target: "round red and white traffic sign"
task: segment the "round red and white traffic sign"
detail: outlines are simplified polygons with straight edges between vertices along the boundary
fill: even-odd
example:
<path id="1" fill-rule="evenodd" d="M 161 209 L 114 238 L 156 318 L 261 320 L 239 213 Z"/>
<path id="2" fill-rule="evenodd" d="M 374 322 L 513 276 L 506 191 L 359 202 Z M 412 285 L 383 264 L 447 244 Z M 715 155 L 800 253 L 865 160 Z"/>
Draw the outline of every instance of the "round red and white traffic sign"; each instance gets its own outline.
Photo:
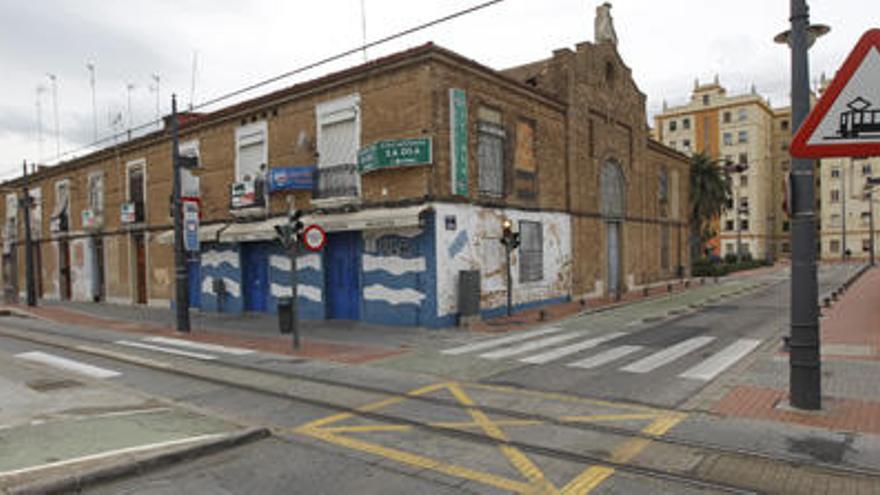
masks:
<path id="1" fill-rule="evenodd" d="M 320 251 L 326 243 L 326 233 L 318 224 L 311 224 L 304 229 L 303 234 L 303 242 L 306 248 L 311 251 L 316 252 Z"/>

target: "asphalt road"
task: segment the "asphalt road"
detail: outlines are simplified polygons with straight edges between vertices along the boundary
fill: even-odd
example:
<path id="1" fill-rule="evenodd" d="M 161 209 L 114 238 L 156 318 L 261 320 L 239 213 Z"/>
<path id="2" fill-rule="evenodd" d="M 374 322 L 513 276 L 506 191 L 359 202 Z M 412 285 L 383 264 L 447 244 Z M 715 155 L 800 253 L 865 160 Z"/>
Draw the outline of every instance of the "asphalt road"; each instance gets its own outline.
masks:
<path id="1" fill-rule="evenodd" d="M 690 308 L 686 297 L 670 304 L 621 309 L 531 332 L 534 336 L 496 346 L 490 342 L 503 337 L 459 336 L 449 339 L 447 350 L 482 344 L 479 351 L 450 355 L 439 349 L 414 352 L 421 374 L 389 362 L 361 369 L 258 354 L 237 354 L 218 349 L 197 349 L 102 331 L 65 327 L 37 321 L 3 320 L 0 326 L 29 330 L 35 335 L 65 334 L 73 344 L 68 349 L 0 335 L 0 351 L 13 355 L 36 351 L 49 353 L 116 373 L 105 380 L 114 386 L 165 399 L 229 421 L 272 428 L 272 438 L 132 478 L 86 489 L 85 493 L 171 494 L 278 493 L 473 493 L 544 492 L 653 494 L 732 493 L 720 485 L 694 483 L 681 471 L 681 478 L 589 462 L 593 458 L 629 464 L 647 444 L 617 433 L 572 428 L 558 423 L 576 412 L 586 419 L 617 417 L 621 429 L 657 439 L 679 419 L 665 407 L 681 404 L 760 345 L 777 345 L 787 326 L 788 287 L 783 273 L 762 276 L 740 292 L 722 297 L 708 288 L 703 302 Z M 351 398 L 334 387 L 306 386 L 289 377 L 275 386 L 294 395 L 302 387 L 315 397 L 355 404 L 362 410 L 389 414 L 402 420 L 384 423 L 345 413 L 318 400 L 298 401 L 279 392 L 268 393 L 177 373 L 191 365 L 216 365 L 231 377 L 248 375 L 247 366 L 319 379 L 344 381 L 352 385 Z M 832 266 L 821 271 L 822 291 L 839 284 L 851 269 Z M 508 441 L 561 447 L 584 453 L 585 458 L 507 445 Z M 455 373 L 432 372 L 451 362 L 452 368 L 478 370 L 474 386 L 460 384 Z M 482 440 L 434 432 L 437 427 L 483 434 Z M 414 395 L 453 402 L 451 406 L 401 398 L 403 393 L 415 390 Z M 546 354 L 577 343 L 584 349 L 560 357 Z M 556 343 L 535 345 L 510 355 L 510 349 L 554 337 Z M 389 394 L 353 390 L 363 386 L 386 387 Z M 663 407 L 642 410 L 616 401 Z M 658 307 L 668 313 L 663 321 L 653 320 Z M 577 397 L 609 399 L 614 402 L 582 400 Z M 414 427 L 409 421 L 425 423 L 429 428 Z M 105 358 L 87 349 L 102 348 Z M 572 362 L 588 363 L 592 366 L 571 367 Z M 143 366 L 144 361 L 163 366 Z M 510 410 L 510 417 L 496 412 Z"/>

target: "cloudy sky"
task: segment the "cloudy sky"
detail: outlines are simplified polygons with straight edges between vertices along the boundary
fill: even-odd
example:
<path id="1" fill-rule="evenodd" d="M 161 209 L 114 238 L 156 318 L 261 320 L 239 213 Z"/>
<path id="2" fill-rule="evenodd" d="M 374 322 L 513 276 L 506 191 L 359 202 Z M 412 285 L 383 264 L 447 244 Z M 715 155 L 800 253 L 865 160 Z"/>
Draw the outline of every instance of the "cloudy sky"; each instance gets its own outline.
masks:
<path id="1" fill-rule="evenodd" d="M 158 95 L 161 113 L 170 111 L 170 94 L 176 92 L 183 107 L 204 101 L 360 45 L 362 38 L 361 3 L 366 7 L 366 40 L 371 41 L 485 1 L 481 0 L 325 0 L 318 2 L 287 0 L 162 0 L 138 1 L 80 0 L 0 0 L 0 179 L 19 174 L 23 159 L 53 163 L 59 148 L 63 154 L 88 148 L 95 134 L 88 63 L 95 64 L 98 138 L 104 138 L 127 126 L 130 118 L 135 126 L 154 120 Z M 772 36 L 788 27 L 788 0 L 616 0 L 612 10 L 621 53 L 648 99 L 649 114 L 660 110 L 664 99 L 671 105 L 684 103 L 696 77 L 705 81 L 717 74 L 730 93 L 746 92 L 752 83 L 777 106 L 788 103 L 788 50 L 772 43 Z M 502 68 L 548 57 L 554 49 L 593 39 L 593 17 L 598 0 L 504 0 L 499 4 L 372 49 L 366 54 L 370 59 L 430 40 L 492 67 Z M 811 0 L 811 21 L 831 25 L 832 31 L 811 49 L 811 74 L 816 80 L 823 71 L 832 76 L 864 30 L 880 25 L 880 2 L 873 0 Z M 251 92 L 248 97 L 362 62 L 362 53 Z M 48 74 L 56 76 L 59 138 L 56 144 L 52 83 Z M 41 104 L 42 147 L 38 138 L 37 101 Z M 193 59 L 196 67 L 193 93 Z M 160 79 L 156 92 L 154 74 Z"/>

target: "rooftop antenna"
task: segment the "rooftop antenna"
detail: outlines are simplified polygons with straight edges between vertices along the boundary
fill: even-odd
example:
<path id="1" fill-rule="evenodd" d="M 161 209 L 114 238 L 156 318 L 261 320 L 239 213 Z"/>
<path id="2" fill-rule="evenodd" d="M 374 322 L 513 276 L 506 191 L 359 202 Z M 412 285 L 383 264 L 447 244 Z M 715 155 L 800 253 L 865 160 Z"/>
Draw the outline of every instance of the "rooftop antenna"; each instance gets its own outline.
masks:
<path id="1" fill-rule="evenodd" d="M 197 50 L 193 50 L 192 64 L 191 75 L 191 88 L 189 102 L 189 109 L 191 112 L 194 107 L 195 90 L 196 84 L 197 62 Z"/>
<path id="2" fill-rule="evenodd" d="M 56 158 L 60 158 L 60 131 L 58 107 L 57 90 L 57 75 L 50 73 L 46 73 L 47 76 L 51 82 L 52 89 L 55 132 L 56 146 Z"/>
<path id="3" fill-rule="evenodd" d="M 42 94 L 48 90 L 43 84 L 38 84 L 36 88 L 36 101 L 37 131 L 38 149 L 37 162 L 41 161 L 43 156 L 43 138 L 42 115 L 42 102 L 41 104 Z"/>
<path id="4" fill-rule="evenodd" d="M 364 62 L 366 62 L 368 58 L 366 44 L 367 46 L 366 35 L 366 23 L 365 0 L 361 0 L 361 14 L 362 34 L 363 56 Z"/>
<path id="5" fill-rule="evenodd" d="M 128 126 L 129 140 L 131 137 L 131 131 L 133 127 L 133 118 L 131 98 L 131 93 L 136 87 L 133 83 L 129 83 L 126 85 L 127 97 L 127 104 L 128 122 Z"/>
<path id="6" fill-rule="evenodd" d="M 154 83 L 154 84 L 150 86 L 150 91 L 156 93 L 156 100 L 155 117 L 158 122 L 160 115 L 160 74 L 152 74 L 151 77 Z"/>
<path id="7" fill-rule="evenodd" d="M 86 66 L 90 75 L 90 84 L 92 101 L 93 113 L 93 137 L 94 141 L 98 141 L 98 122 L 96 102 L 95 77 L 95 64 L 90 62 L 86 64 Z"/>

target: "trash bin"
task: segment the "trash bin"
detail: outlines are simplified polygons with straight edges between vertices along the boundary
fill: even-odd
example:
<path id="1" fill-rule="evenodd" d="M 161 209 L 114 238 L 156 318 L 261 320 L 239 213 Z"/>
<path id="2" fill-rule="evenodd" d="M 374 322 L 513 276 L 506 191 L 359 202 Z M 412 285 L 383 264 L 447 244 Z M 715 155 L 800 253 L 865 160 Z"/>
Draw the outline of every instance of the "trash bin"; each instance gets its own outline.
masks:
<path id="1" fill-rule="evenodd" d="M 292 297 L 283 297 L 278 298 L 277 309 L 280 333 L 284 334 L 288 334 L 292 332 L 293 325 L 292 324 Z"/>

